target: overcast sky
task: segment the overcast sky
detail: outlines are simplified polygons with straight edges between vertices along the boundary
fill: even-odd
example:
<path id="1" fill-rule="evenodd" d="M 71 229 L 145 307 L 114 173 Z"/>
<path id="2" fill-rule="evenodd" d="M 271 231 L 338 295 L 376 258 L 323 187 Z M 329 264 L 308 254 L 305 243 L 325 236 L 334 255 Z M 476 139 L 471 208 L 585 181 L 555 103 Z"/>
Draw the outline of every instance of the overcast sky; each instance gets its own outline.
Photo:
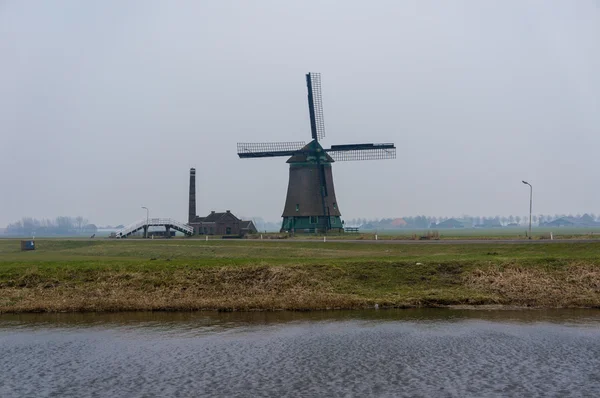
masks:
<path id="1" fill-rule="evenodd" d="M 324 116 L 327 135 L 322 145 L 370 142 L 395 142 L 399 152 L 396 160 L 335 163 L 333 171 L 338 204 L 344 218 L 414 215 L 527 215 L 529 191 L 520 181 L 526 179 L 534 185 L 534 214 L 600 212 L 600 2 L 596 1 L 303 1 L 34 1 L 0 1 L 0 226 L 27 216 L 83 215 L 98 224 L 127 224 L 146 215 L 140 206 L 150 207 L 150 216 L 171 217 L 186 222 L 189 167 L 198 169 L 198 213 L 229 209 L 238 215 L 280 219 L 287 189 L 288 167 L 284 158 L 240 160 L 236 154 L 236 142 L 310 140 L 304 73 L 322 72 Z"/>

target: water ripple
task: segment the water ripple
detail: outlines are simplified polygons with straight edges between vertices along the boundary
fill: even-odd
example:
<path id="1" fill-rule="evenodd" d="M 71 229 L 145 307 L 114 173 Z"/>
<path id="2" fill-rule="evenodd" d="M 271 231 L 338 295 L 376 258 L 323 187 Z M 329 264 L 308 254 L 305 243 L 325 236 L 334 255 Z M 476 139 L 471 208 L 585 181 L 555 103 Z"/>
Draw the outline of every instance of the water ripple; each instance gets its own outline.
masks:
<path id="1" fill-rule="evenodd" d="M 75 325 L 45 323 L 30 325 L 24 320 L 0 319 L 0 397 L 162 397 L 166 396 L 183 397 L 208 396 L 229 397 L 334 396 L 425 397 L 499 397 L 596 396 L 600 388 L 600 323 L 587 321 L 583 323 L 539 321 L 535 322 L 503 321 L 466 317 L 461 319 L 442 317 L 403 319 L 346 316 L 336 319 L 288 319 L 284 322 L 256 321 L 233 322 L 226 315 L 221 322 L 214 316 L 195 315 L 191 318 L 167 321 L 95 322 Z"/>

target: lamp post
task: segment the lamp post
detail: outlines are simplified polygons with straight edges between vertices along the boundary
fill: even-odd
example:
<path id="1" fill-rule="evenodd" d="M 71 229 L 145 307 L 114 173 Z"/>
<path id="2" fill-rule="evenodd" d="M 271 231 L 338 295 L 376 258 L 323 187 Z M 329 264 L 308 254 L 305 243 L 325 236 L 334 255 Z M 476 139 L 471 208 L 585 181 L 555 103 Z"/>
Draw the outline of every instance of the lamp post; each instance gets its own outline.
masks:
<path id="1" fill-rule="evenodd" d="M 529 185 L 530 189 L 530 205 L 529 224 L 529 239 L 532 239 L 531 232 L 532 211 L 532 185 L 529 183 L 525 181 L 522 181 L 523 184 Z"/>
<path id="2" fill-rule="evenodd" d="M 140 208 L 146 209 L 147 215 L 146 223 L 145 234 L 145 238 L 148 238 L 148 234 L 149 226 L 148 221 L 149 223 L 149 209 L 147 207 L 143 206 Z"/>

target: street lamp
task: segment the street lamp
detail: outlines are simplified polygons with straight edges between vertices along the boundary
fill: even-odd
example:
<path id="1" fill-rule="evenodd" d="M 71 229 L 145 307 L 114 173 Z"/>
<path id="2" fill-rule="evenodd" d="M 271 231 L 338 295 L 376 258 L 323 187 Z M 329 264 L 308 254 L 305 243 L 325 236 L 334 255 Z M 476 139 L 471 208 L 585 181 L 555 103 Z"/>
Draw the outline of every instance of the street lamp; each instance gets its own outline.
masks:
<path id="1" fill-rule="evenodd" d="M 529 224 L 529 239 L 532 239 L 531 232 L 532 211 L 532 185 L 529 183 L 525 181 L 522 181 L 523 184 L 529 185 L 530 189 L 530 205 Z"/>
<path id="2" fill-rule="evenodd" d="M 146 209 L 147 215 L 146 223 L 145 234 L 145 238 L 148 238 L 149 222 L 149 209 L 147 207 L 143 206 L 140 208 Z"/>

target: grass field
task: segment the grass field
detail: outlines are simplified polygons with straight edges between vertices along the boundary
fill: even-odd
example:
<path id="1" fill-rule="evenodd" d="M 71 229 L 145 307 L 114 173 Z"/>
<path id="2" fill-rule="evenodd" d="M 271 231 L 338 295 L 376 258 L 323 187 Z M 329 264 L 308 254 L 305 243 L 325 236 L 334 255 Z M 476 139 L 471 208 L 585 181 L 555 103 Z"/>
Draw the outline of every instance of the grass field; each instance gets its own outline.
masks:
<path id="1" fill-rule="evenodd" d="M 0 312 L 45 311 L 201 310 L 275 310 L 279 309 L 302 310 L 343 308 L 396 307 L 463 305 L 497 305 L 547 307 L 600 307 L 600 243 L 504 244 L 449 244 L 443 245 L 322 242 L 196 240 L 36 240 L 37 250 L 21 253 L 18 240 L 0 240 Z"/>

